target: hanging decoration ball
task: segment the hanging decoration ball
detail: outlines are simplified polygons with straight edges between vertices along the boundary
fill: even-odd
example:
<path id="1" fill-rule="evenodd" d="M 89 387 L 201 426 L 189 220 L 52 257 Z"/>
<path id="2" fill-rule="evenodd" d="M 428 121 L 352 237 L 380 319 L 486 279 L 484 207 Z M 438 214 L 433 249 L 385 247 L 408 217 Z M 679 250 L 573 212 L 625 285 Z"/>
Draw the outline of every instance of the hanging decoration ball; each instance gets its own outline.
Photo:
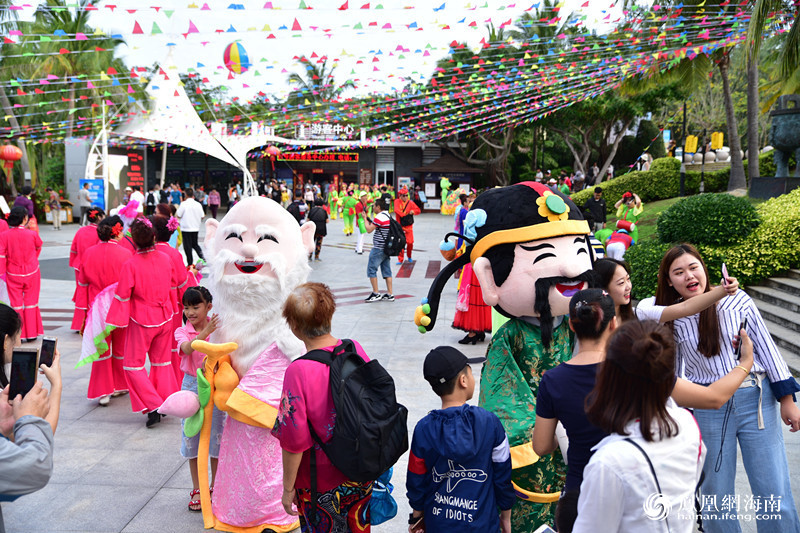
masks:
<path id="1" fill-rule="evenodd" d="M 17 161 L 21 159 L 23 155 L 21 149 L 16 146 L 10 145 L 4 145 L 0 150 L 0 160 L 4 160 L 4 167 L 7 174 L 10 172 L 13 167 L 15 161 Z"/>
<path id="2" fill-rule="evenodd" d="M 243 45 L 238 42 L 232 42 L 224 49 L 224 64 L 232 73 L 241 74 L 247 71 L 252 65 L 250 62 L 249 57 Z"/>
<path id="3" fill-rule="evenodd" d="M 281 154 L 281 150 L 278 147 L 270 145 L 272 146 L 267 147 L 266 152 L 267 156 L 273 159 L 275 159 Z"/>

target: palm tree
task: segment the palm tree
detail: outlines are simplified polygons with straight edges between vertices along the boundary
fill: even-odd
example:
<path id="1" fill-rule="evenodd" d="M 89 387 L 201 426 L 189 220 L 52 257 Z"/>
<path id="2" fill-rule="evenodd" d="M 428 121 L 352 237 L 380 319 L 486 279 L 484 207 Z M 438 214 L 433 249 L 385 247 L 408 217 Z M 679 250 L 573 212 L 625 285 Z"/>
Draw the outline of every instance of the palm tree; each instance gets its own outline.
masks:
<path id="1" fill-rule="evenodd" d="M 10 30 L 16 28 L 17 24 L 17 12 L 8 8 L 14 3 L 10 0 L 0 0 L 0 25 L 5 30 Z M 8 117 L 8 122 L 15 131 L 20 131 L 20 126 L 13 108 L 4 87 L 0 82 L 0 105 L 2 105 L 6 117 Z M 17 144 L 23 154 L 21 161 L 23 176 L 30 171 L 30 167 L 28 159 L 27 148 L 24 139 L 18 139 Z M 17 194 L 16 185 L 12 175 L 8 178 L 12 196 L 16 197 Z M 2 76 L 5 79 L 9 76 Z"/>
<path id="2" fill-rule="evenodd" d="M 759 110 L 758 59 L 768 20 L 772 13 L 779 12 L 791 7 L 791 3 L 778 0 L 756 0 L 748 29 L 747 46 L 748 86 L 747 101 L 748 141 L 748 171 L 751 178 L 759 176 L 758 155 L 758 118 Z M 797 78 L 800 73 L 800 4 L 795 3 L 794 19 L 778 57 L 779 75 L 778 82 L 785 82 Z"/>
<path id="3" fill-rule="evenodd" d="M 336 85 L 334 77 L 335 66 L 327 68 L 327 59 L 321 59 L 315 62 L 305 56 L 298 59 L 298 63 L 307 70 L 304 76 L 297 73 L 291 73 L 287 78 L 287 82 L 295 86 L 295 90 L 288 98 L 289 105 L 303 105 L 306 100 L 311 103 L 325 103 L 338 100 L 345 91 L 355 87 L 354 81 L 348 80 L 340 85 Z"/>

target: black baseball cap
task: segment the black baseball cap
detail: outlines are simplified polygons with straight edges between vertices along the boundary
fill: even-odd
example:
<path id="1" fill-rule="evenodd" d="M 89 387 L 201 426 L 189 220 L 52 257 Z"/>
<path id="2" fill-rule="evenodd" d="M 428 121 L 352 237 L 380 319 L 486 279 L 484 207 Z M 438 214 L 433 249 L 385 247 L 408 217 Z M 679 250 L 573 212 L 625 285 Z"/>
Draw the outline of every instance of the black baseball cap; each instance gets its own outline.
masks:
<path id="1" fill-rule="evenodd" d="M 424 378 L 433 385 L 446 382 L 458 375 L 468 364 L 481 363 L 485 361 L 485 357 L 468 358 L 458 350 L 449 346 L 440 346 L 431 350 L 427 355 L 424 362 L 423 369 Z"/>

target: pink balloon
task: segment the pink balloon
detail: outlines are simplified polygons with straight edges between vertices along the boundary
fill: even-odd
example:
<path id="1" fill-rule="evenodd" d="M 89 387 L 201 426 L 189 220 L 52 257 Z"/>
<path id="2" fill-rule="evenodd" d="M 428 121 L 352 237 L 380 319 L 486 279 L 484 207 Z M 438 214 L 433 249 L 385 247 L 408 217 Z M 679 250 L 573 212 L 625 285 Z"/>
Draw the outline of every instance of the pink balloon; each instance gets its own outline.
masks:
<path id="1" fill-rule="evenodd" d="M 158 413 L 174 416 L 181 418 L 188 418 L 196 413 L 200 409 L 200 405 L 198 395 L 191 391 L 179 391 L 169 396 L 158 409 Z"/>

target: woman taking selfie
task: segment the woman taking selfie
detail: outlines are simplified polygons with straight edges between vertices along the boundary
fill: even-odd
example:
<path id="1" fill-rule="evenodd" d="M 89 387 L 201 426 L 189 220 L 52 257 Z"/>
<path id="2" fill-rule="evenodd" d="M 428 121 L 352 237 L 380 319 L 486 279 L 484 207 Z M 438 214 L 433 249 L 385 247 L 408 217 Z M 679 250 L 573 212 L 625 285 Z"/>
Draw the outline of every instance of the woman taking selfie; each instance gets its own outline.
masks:
<path id="1" fill-rule="evenodd" d="M 718 409 L 699 409 L 694 412 L 709 452 L 704 468 L 705 480 L 701 489 L 709 504 L 703 511 L 714 518 L 705 522 L 708 533 L 740 531 L 735 509 L 720 512 L 711 502 L 736 497 L 735 486 L 738 441 L 754 499 L 763 504 L 779 499 L 780 505 L 775 513 L 766 513 L 759 517 L 758 526 L 782 532 L 800 532 L 800 522 L 791 490 L 788 464 L 779 420 L 790 426 L 792 432 L 800 430 L 800 410 L 795 403 L 794 395 L 800 388 L 784 361 L 751 298 L 743 290 L 698 314 L 672 321 L 671 327 L 677 347 L 677 362 L 687 379 L 699 384 L 708 384 L 737 367 L 737 354 L 724 340 L 731 337 L 746 319 L 745 328 L 754 345 L 754 363 L 753 370 L 731 400 Z M 669 250 L 662 260 L 659 270 L 656 297 L 639 302 L 639 309 L 652 305 L 668 305 L 681 300 L 688 302 L 703 297 L 711 290 L 708 283 L 708 271 L 698 251 L 692 245 L 682 244 Z"/>
<path id="2" fill-rule="evenodd" d="M 532 439 L 534 451 L 540 456 L 552 453 L 558 445 L 555 439 L 556 426 L 560 421 L 566 430 L 568 441 L 566 483 L 556 510 L 556 524 L 560 533 L 570 533 L 575 518 L 584 468 L 592 454 L 592 448 L 608 434 L 588 421 L 585 408 L 586 400 L 595 385 L 597 373 L 606 357 L 606 347 L 618 324 L 614 311 L 614 302 L 608 293 L 600 289 L 588 289 L 577 292 L 570 301 L 569 325 L 578 340 L 579 350 L 570 360 L 545 373 L 540 384 L 536 408 L 537 423 Z M 672 398 L 681 406 L 699 408 L 718 408 L 731 398 L 746 376 L 742 369 L 749 371 L 752 366 L 752 344 L 744 344 L 740 366 L 706 388 L 678 378 L 671 392 Z"/>

